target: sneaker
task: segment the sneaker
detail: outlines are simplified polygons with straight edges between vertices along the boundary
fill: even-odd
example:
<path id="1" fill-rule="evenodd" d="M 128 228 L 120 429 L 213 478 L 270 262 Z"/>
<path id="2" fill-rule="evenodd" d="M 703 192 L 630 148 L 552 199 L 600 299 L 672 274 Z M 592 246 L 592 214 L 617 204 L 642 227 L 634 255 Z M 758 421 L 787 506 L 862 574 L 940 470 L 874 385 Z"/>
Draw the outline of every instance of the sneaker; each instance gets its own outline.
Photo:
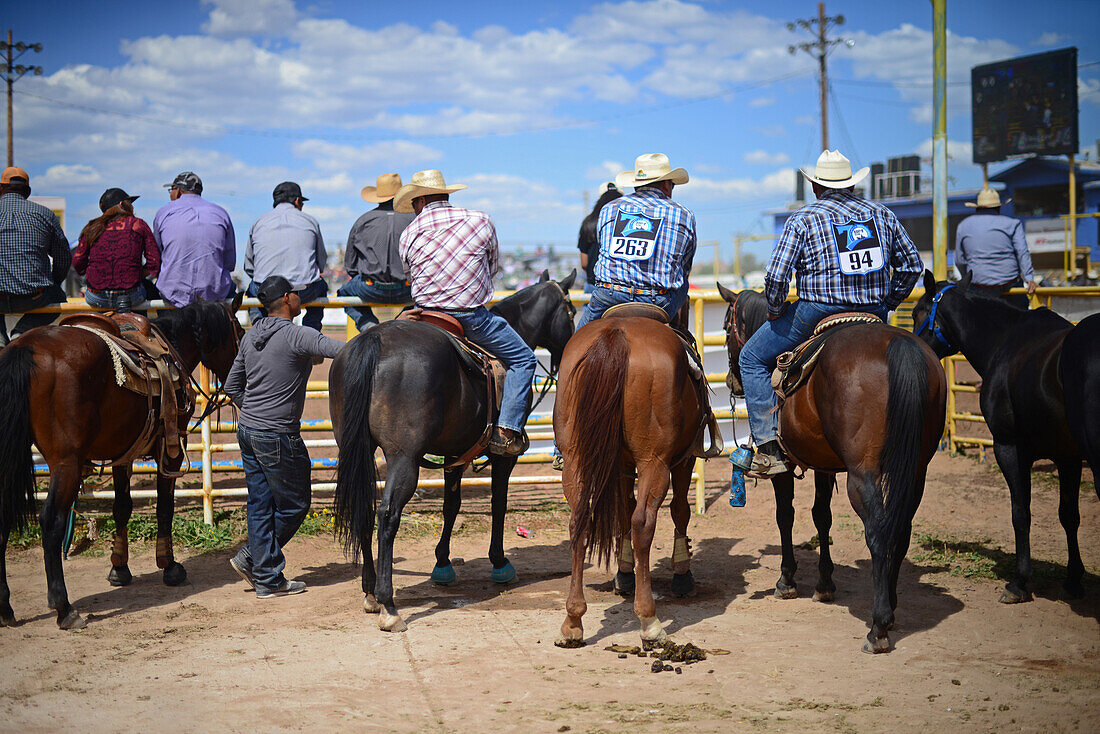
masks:
<path id="1" fill-rule="evenodd" d="M 792 471 L 793 467 L 781 450 L 777 441 L 768 441 L 758 447 L 747 475 L 753 477 L 768 477 Z"/>
<path id="2" fill-rule="evenodd" d="M 245 581 L 251 590 L 255 590 L 256 586 L 252 571 L 251 565 L 246 563 L 234 555 L 229 562 L 234 571 Z"/>
<path id="3" fill-rule="evenodd" d="M 256 587 L 256 598 L 270 598 L 298 594 L 306 591 L 306 586 L 305 582 L 293 580 L 286 580 L 279 586 L 274 588 L 262 587 Z"/>
<path id="4" fill-rule="evenodd" d="M 525 432 L 519 432 L 499 427 L 495 427 L 489 444 L 487 448 L 490 453 L 511 457 L 515 457 L 524 453 L 529 446 L 529 441 Z"/>

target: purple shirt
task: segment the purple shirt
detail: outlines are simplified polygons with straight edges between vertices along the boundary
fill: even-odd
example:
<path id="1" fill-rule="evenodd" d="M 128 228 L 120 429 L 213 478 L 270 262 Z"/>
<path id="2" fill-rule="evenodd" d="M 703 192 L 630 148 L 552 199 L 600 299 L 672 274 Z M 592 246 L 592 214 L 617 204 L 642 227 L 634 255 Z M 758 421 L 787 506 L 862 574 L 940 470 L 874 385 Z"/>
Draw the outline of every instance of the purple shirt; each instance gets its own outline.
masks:
<path id="1" fill-rule="evenodd" d="M 236 263 L 235 240 L 234 230 L 228 213 L 221 207 L 194 194 L 183 194 L 176 200 L 165 205 L 156 214 L 153 225 L 153 231 L 162 253 L 161 267 L 156 286 L 165 299 L 179 308 L 199 300 L 225 300 L 234 286 L 230 274 Z"/>

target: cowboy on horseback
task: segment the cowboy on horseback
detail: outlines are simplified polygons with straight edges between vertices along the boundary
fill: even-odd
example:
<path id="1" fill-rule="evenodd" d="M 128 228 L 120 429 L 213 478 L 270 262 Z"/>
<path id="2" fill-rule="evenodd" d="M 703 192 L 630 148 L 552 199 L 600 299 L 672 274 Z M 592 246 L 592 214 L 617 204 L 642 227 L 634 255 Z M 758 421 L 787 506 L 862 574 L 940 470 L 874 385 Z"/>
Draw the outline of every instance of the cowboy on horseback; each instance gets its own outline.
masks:
<path id="1" fill-rule="evenodd" d="M 778 356 L 810 338 L 816 325 L 828 315 L 850 311 L 868 312 L 884 319 L 905 300 L 922 273 L 923 264 L 917 250 L 901 223 L 889 208 L 857 196 L 852 188 L 870 171 L 866 166 L 853 174 L 849 160 L 838 151 L 823 151 L 813 172 L 800 171 L 810 181 L 817 200 L 794 213 L 787 221 L 765 274 L 765 294 L 768 304 L 767 322 L 743 345 L 739 360 L 752 436 L 757 449 L 749 474 L 767 477 L 792 470 L 778 439 L 777 399 L 770 380 Z M 786 303 L 792 270 L 797 272 L 798 301 Z"/>
<path id="2" fill-rule="evenodd" d="M 445 312 L 460 322 L 468 339 L 499 358 L 506 369 L 499 417 L 488 447 L 490 452 L 510 456 L 521 455 L 528 444 L 523 430 L 536 362 L 535 353 L 503 317 L 486 309 L 484 305 L 493 295 L 492 277 L 500 273 L 499 249 L 494 226 L 486 213 L 451 206 L 449 194 L 466 188 L 464 184 L 447 185 L 440 170 L 428 170 L 415 173 L 410 183 L 399 190 L 393 200 L 396 212 L 416 212 L 416 217 L 400 235 L 400 254 L 411 285 L 412 296 L 417 306 Z"/>

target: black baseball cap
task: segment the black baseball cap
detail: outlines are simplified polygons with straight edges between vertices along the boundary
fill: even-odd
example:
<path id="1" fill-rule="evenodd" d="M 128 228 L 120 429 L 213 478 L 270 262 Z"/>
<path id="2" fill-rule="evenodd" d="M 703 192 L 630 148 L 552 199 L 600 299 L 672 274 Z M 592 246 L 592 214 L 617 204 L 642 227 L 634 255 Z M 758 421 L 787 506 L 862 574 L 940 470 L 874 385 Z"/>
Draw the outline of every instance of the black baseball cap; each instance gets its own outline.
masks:
<path id="1" fill-rule="evenodd" d="M 303 196 L 300 186 L 294 182 L 286 181 L 277 185 L 273 192 L 273 199 L 276 204 L 287 201 L 292 202 L 296 199 L 300 198 L 303 202 L 310 200 Z"/>
<path id="2" fill-rule="evenodd" d="M 102 195 L 99 201 L 99 206 L 102 213 L 124 201 L 135 201 L 139 196 L 130 196 L 122 188 L 108 188 Z"/>
<path id="3" fill-rule="evenodd" d="M 293 287 L 289 280 L 280 275 L 272 275 L 265 279 L 259 287 L 257 297 L 266 308 L 277 301 L 287 294 L 293 291 Z"/>
<path id="4" fill-rule="evenodd" d="M 178 174 L 172 182 L 163 186 L 166 188 L 174 188 L 198 194 L 201 194 L 203 190 L 203 185 L 201 180 L 198 175 L 190 171 L 186 171 Z"/>

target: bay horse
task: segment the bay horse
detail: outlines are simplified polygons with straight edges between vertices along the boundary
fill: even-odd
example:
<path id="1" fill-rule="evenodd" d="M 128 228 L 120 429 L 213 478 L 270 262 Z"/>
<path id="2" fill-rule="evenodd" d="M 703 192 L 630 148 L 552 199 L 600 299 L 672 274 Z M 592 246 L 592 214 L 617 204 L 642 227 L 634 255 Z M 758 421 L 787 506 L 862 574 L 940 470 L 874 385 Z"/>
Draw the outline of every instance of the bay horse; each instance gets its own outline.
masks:
<path id="1" fill-rule="evenodd" d="M 393 320 L 363 331 L 334 359 L 330 371 L 330 409 L 339 450 L 334 519 L 337 534 L 351 558 L 362 554 L 362 586 L 365 612 L 379 614 L 379 629 L 402 632 L 407 627 L 396 608 L 392 578 L 393 546 L 404 507 L 414 495 L 424 454 L 459 458 L 478 441 L 490 419 L 484 377 L 466 365 L 449 335 L 437 326 L 417 321 Z M 544 270 L 539 282 L 521 290 L 494 306 L 531 348 L 544 347 L 550 352 L 551 373 L 555 373 L 567 341 L 572 334 L 575 310 L 567 294 L 576 277 L 576 270 L 562 281 L 552 281 Z M 508 480 L 518 458 L 490 454 L 492 530 L 488 556 L 493 566 L 492 581 L 507 584 L 516 574 L 503 549 Z M 452 584 L 456 577 L 450 559 L 450 538 L 461 504 L 460 483 L 464 466 L 444 469 L 444 522 L 431 579 L 438 584 Z M 375 450 L 380 447 L 386 459 L 386 478 L 381 500 L 377 501 Z M 370 544 L 378 516 L 378 555 L 376 568 Z"/>
<path id="2" fill-rule="evenodd" d="M 684 596 L 694 588 L 686 533 L 690 515 L 688 495 L 695 458 L 693 448 L 707 410 L 690 377 L 685 345 L 670 327 L 654 319 L 634 316 L 612 317 L 606 316 L 583 327 L 566 346 L 561 365 L 554 415 L 555 436 L 564 461 L 562 484 L 570 507 L 571 581 L 558 647 L 579 647 L 584 644 L 582 618 L 588 608 L 584 598 L 583 574 L 586 557 L 608 566 L 618 544 L 630 544 L 634 573 L 622 573 L 629 556 L 619 555 L 620 571 L 616 576 L 616 590 L 622 590 L 624 577 L 633 576 L 634 610 L 640 622 L 643 643 L 659 643 L 667 636 L 656 614 L 650 571 L 650 552 L 659 508 L 672 487 L 670 510 L 674 525 L 673 592 Z"/>
<path id="3" fill-rule="evenodd" d="M 888 633 L 895 621 L 898 573 L 910 544 L 912 521 L 923 495 L 927 468 L 942 435 L 946 411 L 946 376 L 932 349 L 909 332 L 884 324 L 859 323 L 845 326 L 828 339 L 806 384 L 788 397 L 780 414 L 780 435 L 790 456 L 815 471 L 815 501 L 812 512 L 820 543 L 819 578 L 813 599 L 831 602 L 835 592 L 828 538 L 832 520 L 830 501 L 836 473 L 847 472 L 847 495 L 861 520 L 872 563 L 873 600 L 871 626 L 862 650 L 881 654 L 892 649 Z M 738 360 L 743 344 L 767 318 L 764 295 L 747 289 L 736 293 L 718 285 L 727 304 L 726 328 L 731 390 L 742 393 Z M 793 472 L 772 478 L 782 547 L 781 576 L 775 587 L 779 598 L 797 597 L 792 536 L 793 517 Z"/>
<path id="4" fill-rule="evenodd" d="M 23 527 L 33 514 L 35 486 L 31 447 L 33 441 L 49 466 L 51 483 L 38 517 L 42 534 L 49 608 L 56 610 L 58 627 L 69 630 L 85 627 L 85 621 L 69 601 L 63 575 L 62 547 L 71 508 L 80 491 L 83 476 L 91 461 L 111 461 L 123 456 L 143 431 L 149 409 L 147 398 L 116 385 L 112 353 L 100 337 L 84 329 L 61 326 L 45 326 L 27 331 L 0 351 L 0 405 L 7 407 L 0 417 L 0 627 L 16 623 L 6 577 L 5 550 L 10 531 Z M 188 376 L 201 361 L 224 382 L 233 361 L 243 332 L 234 315 L 242 300 L 240 294 L 231 306 L 221 302 L 200 302 L 167 313 L 149 322 L 173 345 Z M 177 586 L 186 580 L 185 568 L 173 559 L 172 538 L 175 477 L 185 456 L 167 457 L 160 440 L 153 454 L 158 458 L 156 558 L 166 585 Z M 133 510 L 130 489 L 131 465 L 113 467 L 115 535 L 108 581 L 115 586 L 129 585 L 127 525 Z M 180 410 L 180 426 L 183 431 L 192 413 Z"/>
<path id="5" fill-rule="evenodd" d="M 994 455 L 1009 487 L 1016 551 L 1015 572 L 999 599 L 1003 603 L 1027 602 L 1032 598 L 1028 585 L 1030 580 L 1031 468 L 1036 459 L 1051 459 L 1059 471 L 1059 520 L 1066 533 L 1068 550 L 1067 578 L 1063 587 L 1070 597 L 1081 597 L 1084 570 L 1076 537 L 1080 523 L 1079 494 L 1084 449 L 1095 473 L 1100 461 L 1100 320 L 1094 315 L 1077 326 L 1045 307 L 1026 311 L 969 288 L 970 272 L 957 284 L 938 282 L 927 271 L 924 276 L 925 293 L 914 308 L 914 329 L 942 358 L 961 351 L 982 379 L 979 405 L 993 439 Z"/>

